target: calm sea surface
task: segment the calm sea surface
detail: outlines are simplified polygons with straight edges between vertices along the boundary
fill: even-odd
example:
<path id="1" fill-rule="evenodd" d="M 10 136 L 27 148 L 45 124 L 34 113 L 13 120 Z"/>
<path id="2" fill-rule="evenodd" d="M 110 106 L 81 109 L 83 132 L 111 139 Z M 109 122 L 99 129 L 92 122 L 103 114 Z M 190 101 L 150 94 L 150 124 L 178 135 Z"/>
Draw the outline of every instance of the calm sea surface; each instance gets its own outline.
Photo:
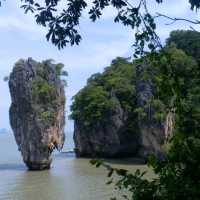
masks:
<path id="1" fill-rule="evenodd" d="M 28 171 L 22 161 L 21 156 L 17 149 L 14 138 L 11 134 L 1 134 L 0 137 L 0 200 L 108 200 L 111 196 L 119 196 L 112 186 L 108 186 L 104 183 L 107 181 L 106 172 L 104 169 L 97 169 L 89 164 L 89 159 L 77 159 L 72 154 L 66 153 L 54 153 L 53 158 L 52 168 L 46 171 L 34 172 Z M 130 162 L 118 160 L 111 160 L 110 162 L 117 167 L 128 169 L 132 171 L 138 168 L 146 169 L 146 166 L 141 165 L 131 164 Z M 72 150 L 73 146 L 73 142 L 69 139 L 66 143 L 64 151 Z M 73 138 L 68 134 L 66 138 Z M 149 176 L 151 176 L 150 172 Z"/>

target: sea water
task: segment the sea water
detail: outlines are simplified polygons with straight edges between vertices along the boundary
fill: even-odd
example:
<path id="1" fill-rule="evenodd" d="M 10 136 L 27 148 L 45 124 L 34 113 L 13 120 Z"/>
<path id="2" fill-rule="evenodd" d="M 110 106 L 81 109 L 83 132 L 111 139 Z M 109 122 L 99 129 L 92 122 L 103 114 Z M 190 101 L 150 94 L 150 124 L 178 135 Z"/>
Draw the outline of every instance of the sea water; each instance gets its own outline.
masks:
<path id="1" fill-rule="evenodd" d="M 0 200 L 108 200 L 114 196 L 118 196 L 118 192 L 114 190 L 114 186 L 105 185 L 108 180 L 106 170 L 102 168 L 96 168 L 89 163 L 89 159 L 80 159 L 74 157 L 73 153 L 66 153 L 73 149 L 72 133 L 68 133 L 66 136 L 66 142 L 63 151 L 65 153 L 59 152 L 53 154 L 53 160 L 51 169 L 43 171 L 28 171 L 22 160 L 20 153 L 17 149 L 13 134 L 1 134 L 0 137 Z M 145 165 L 140 165 L 127 162 L 122 162 L 122 160 L 113 160 L 112 164 L 116 167 L 123 168 L 133 171 L 138 168 L 146 170 L 147 169 Z"/>

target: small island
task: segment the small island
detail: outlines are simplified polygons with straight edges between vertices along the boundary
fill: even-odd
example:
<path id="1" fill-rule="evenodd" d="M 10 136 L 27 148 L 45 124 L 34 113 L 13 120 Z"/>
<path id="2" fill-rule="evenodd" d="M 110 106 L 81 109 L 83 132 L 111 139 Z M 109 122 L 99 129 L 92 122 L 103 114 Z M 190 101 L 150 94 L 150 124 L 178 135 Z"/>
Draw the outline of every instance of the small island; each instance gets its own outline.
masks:
<path id="1" fill-rule="evenodd" d="M 51 154 L 55 148 L 61 150 L 64 143 L 65 135 L 64 136 L 65 113 L 65 104 L 64 83 L 60 77 L 62 73 L 63 63 L 53 64 L 51 59 L 41 62 L 37 62 L 30 58 L 27 60 L 20 59 L 15 65 L 9 79 L 9 85 L 12 102 L 10 109 L 10 121 L 18 147 L 21 152 L 23 159 L 28 168 L 32 170 L 36 170 L 49 169 L 51 162 Z"/>

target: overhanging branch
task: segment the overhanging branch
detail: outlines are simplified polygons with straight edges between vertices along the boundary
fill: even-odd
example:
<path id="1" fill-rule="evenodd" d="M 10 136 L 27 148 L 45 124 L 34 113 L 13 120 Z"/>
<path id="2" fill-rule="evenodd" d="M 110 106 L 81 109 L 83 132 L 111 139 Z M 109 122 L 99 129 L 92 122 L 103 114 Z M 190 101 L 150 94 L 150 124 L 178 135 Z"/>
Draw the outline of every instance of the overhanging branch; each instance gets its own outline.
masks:
<path id="1" fill-rule="evenodd" d="M 171 20 L 171 23 L 166 24 L 168 25 L 172 24 L 178 21 L 184 21 L 192 24 L 199 25 L 200 25 L 200 21 L 198 20 L 192 20 L 184 18 L 179 18 L 173 17 L 175 18 L 171 17 L 170 17 L 166 15 L 160 13 L 156 13 L 156 16 L 153 18 L 157 18 L 161 17 Z"/>

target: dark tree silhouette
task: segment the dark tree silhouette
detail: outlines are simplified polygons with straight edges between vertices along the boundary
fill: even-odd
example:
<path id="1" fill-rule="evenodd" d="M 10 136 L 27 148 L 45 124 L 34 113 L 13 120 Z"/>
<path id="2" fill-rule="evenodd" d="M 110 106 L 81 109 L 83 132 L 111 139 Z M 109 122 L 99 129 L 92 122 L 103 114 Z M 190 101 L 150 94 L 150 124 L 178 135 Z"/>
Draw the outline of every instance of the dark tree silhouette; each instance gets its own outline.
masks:
<path id="1" fill-rule="evenodd" d="M 35 18 L 37 23 L 42 26 L 47 27 L 48 31 L 46 35 L 47 40 L 50 41 L 60 49 L 65 47 L 68 43 L 72 45 L 78 45 L 81 40 L 81 36 L 79 28 L 80 20 L 84 10 L 89 9 L 88 10 L 89 17 L 93 22 L 100 18 L 106 7 L 111 6 L 117 10 L 117 14 L 114 19 L 114 22 L 119 22 L 126 26 L 130 27 L 131 29 L 135 30 L 135 55 L 141 55 L 145 53 L 144 49 L 149 49 L 153 51 L 160 48 L 161 44 L 158 36 L 156 33 L 156 27 L 155 18 L 160 17 L 167 17 L 169 20 L 174 21 L 184 20 L 191 23 L 199 24 L 200 21 L 193 21 L 190 19 L 174 18 L 158 13 L 154 16 L 149 12 L 148 7 L 148 0 L 129 1 L 131 0 L 96 0 L 92 1 L 92 6 L 88 9 L 88 5 L 86 0 L 43 0 L 42 4 L 37 1 L 39 0 L 21 0 L 22 4 L 21 8 L 22 7 L 25 11 L 25 13 L 30 12 L 34 13 Z M 200 8 L 200 0 L 185 0 L 190 4 L 192 10 L 196 10 Z M 155 4 L 163 3 L 163 0 L 155 0 Z M 58 11 L 58 6 L 62 3 L 64 3 L 62 9 Z M 0 0 L 0 5 L 4 0 Z"/>

